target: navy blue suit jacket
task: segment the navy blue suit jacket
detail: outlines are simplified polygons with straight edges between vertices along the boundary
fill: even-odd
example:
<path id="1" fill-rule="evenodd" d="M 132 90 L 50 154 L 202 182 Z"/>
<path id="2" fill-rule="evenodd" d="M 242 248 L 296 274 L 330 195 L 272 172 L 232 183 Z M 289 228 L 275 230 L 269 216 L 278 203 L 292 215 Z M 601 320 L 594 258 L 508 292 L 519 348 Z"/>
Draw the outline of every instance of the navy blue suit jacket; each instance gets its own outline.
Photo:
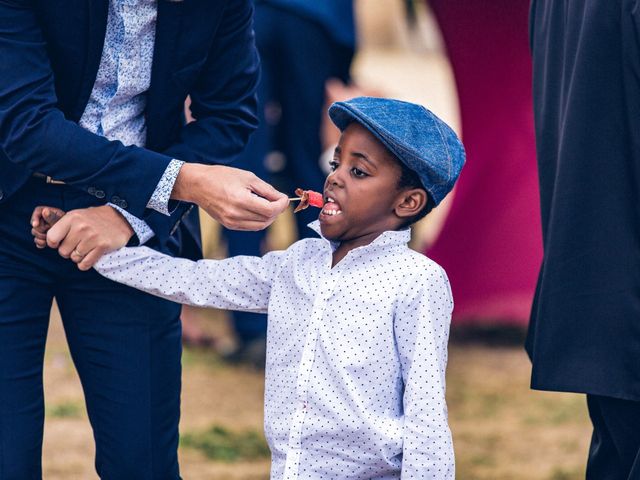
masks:
<path id="1" fill-rule="evenodd" d="M 169 217 L 145 208 L 171 158 L 200 163 L 229 163 L 241 152 L 251 131 L 257 126 L 255 90 L 258 78 L 259 61 L 254 44 L 252 6 L 250 0 L 159 0 L 152 72 L 146 107 L 147 148 L 127 146 L 90 133 L 77 125 L 89 99 L 99 66 L 106 27 L 108 0 L 0 0 L 0 202 L 5 201 L 23 185 L 33 172 L 41 172 L 87 192 L 88 197 L 95 205 L 95 191 L 105 203 L 115 196 L 127 201 L 127 211 L 145 220 L 157 235 L 150 246 L 176 254 L 176 241 L 187 233 L 180 223 L 191 207 L 183 202 Z M 183 104 L 188 94 L 192 100 L 192 112 L 197 121 L 184 126 Z M 189 233 L 191 242 L 200 236 L 193 228 Z"/>

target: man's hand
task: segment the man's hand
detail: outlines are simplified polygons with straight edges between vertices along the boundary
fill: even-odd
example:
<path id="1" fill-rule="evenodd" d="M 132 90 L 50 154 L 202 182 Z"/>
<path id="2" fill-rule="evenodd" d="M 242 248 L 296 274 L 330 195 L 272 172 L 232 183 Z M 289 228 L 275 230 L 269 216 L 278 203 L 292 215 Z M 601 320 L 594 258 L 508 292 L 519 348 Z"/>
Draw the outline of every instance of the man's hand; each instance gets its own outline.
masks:
<path id="1" fill-rule="evenodd" d="M 37 207 L 32 216 L 32 233 L 34 234 L 36 246 L 44 249 L 43 239 L 49 247 L 58 249 L 59 254 L 65 258 L 69 258 L 78 265 L 79 269 L 85 271 L 90 269 L 103 255 L 126 245 L 134 233 L 130 225 L 122 215 L 110 206 L 102 206 L 91 208 L 74 210 L 67 213 L 50 207 Z"/>
<path id="2" fill-rule="evenodd" d="M 223 166 L 210 166 L 199 164 L 183 164 L 175 183 L 171 198 L 192 202 L 200 206 L 212 217 L 226 227 L 233 230 L 246 230 L 255 231 L 263 229 L 270 225 L 288 206 L 288 198 L 252 173 L 241 169 Z"/>

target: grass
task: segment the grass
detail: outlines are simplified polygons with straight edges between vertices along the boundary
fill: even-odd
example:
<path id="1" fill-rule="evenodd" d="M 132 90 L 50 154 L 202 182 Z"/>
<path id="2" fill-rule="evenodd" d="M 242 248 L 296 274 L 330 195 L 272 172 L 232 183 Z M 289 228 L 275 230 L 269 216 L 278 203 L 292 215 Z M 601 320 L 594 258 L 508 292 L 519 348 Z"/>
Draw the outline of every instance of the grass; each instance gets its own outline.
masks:
<path id="1" fill-rule="evenodd" d="M 202 432 L 190 433 L 183 434 L 181 438 L 181 447 L 199 450 L 208 458 L 215 461 L 234 462 L 241 460 L 254 460 L 262 458 L 267 458 L 271 455 L 263 434 L 252 430 L 241 432 L 235 432 L 220 426 L 214 426 Z"/>

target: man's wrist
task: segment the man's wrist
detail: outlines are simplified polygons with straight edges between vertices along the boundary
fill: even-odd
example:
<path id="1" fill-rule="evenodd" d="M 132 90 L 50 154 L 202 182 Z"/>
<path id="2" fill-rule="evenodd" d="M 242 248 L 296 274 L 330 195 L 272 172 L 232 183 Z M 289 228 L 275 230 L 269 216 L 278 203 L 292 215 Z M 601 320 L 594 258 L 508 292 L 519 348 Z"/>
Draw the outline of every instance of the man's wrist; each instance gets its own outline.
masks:
<path id="1" fill-rule="evenodd" d="M 193 203 L 198 203 L 198 199 L 200 190 L 199 185 L 199 180 L 202 174 L 202 169 L 207 167 L 203 165 L 192 163 L 185 163 L 180 169 L 172 190 L 170 198 L 176 200 L 180 200 Z"/>
<path id="2" fill-rule="evenodd" d="M 115 208 L 109 205 L 104 206 L 114 213 L 113 214 L 121 221 L 115 222 L 114 226 L 121 230 L 121 231 L 126 238 L 128 242 L 135 234 L 134 230 L 124 215 Z"/>

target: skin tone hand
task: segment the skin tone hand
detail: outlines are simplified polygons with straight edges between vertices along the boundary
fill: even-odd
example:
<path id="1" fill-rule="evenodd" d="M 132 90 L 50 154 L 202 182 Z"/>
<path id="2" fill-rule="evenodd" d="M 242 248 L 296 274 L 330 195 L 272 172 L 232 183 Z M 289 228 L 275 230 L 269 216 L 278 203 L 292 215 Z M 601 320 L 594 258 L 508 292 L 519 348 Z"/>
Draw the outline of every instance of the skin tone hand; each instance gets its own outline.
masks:
<path id="1" fill-rule="evenodd" d="M 133 235 L 134 231 L 122 215 L 110 206 L 100 206 L 91 208 L 74 210 L 66 214 L 61 210 L 49 207 L 37 207 L 33 212 L 31 222 L 34 241 L 38 248 L 48 247 L 57 249 L 62 258 L 68 258 L 78 265 L 79 270 L 87 271 L 105 254 L 125 246 Z"/>
<path id="2" fill-rule="evenodd" d="M 270 225 L 288 206 L 288 198 L 252 173 L 241 169 L 217 165 L 212 166 L 192 163 L 183 165 L 175 183 L 171 198 L 195 203 L 205 210 L 209 215 L 229 229 L 255 231 L 263 229 Z"/>
<path id="3" fill-rule="evenodd" d="M 42 249 L 46 248 L 46 234 L 51 227 L 66 213 L 59 209 L 51 207 L 39 206 L 35 208 L 30 221 L 32 228 L 31 233 L 34 237 L 34 242 L 37 248 Z"/>
<path id="4" fill-rule="evenodd" d="M 175 183 L 171 198 L 196 203 L 215 219 L 228 228 L 236 230 L 260 230 L 270 225 L 288 206 L 288 198 L 249 171 L 223 166 L 210 166 L 198 164 L 184 164 L 181 169 Z M 58 249 L 60 255 L 75 262 L 80 270 L 89 270 L 104 254 L 126 245 L 134 233 L 129 224 L 119 212 L 109 206 L 75 210 L 67 213 L 51 207 L 38 207 L 34 210 L 31 221 L 35 244 L 39 248 L 49 247 Z"/>

